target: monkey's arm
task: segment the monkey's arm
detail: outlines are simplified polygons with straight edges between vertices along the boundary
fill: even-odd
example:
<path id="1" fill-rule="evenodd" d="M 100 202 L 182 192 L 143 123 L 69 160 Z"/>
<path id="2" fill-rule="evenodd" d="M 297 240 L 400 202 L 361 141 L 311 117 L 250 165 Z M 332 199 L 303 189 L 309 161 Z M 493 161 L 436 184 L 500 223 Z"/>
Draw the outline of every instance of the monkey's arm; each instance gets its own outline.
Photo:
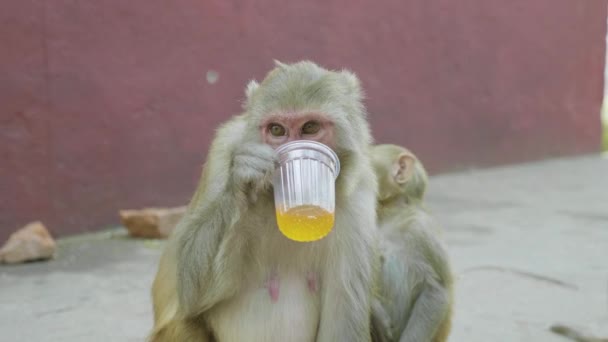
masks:
<path id="1" fill-rule="evenodd" d="M 322 309 L 317 341 L 323 342 L 330 341 L 370 341 L 371 337 L 370 325 L 371 309 L 372 287 L 375 275 L 374 268 L 376 264 L 375 242 L 376 236 L 375 196 L 367 188 L 354 193 L 344 208 L 349 208 L 347 213 L 343 214 L 340 222 L 336 221 L 336 230 L 332 233 L 336 248 L 330 251 L 332 264 L 327 265 L 322 280 Z"/>
<path id="2" fill-rule="evenodd" d="M 247 210 L 248 198 L 252 188 L 262 184 L 262 178 L 268 178 L 274 166 L 274 152 L 269 146 L 257 144 L 242 145 L 241 140 L 247 124 L 242 117 L 237 117 L 226 124 L 219 130 L 209 152 L 198 189 L 189 206 L 188 211 L 177 228 L 174 238 L 177 266 L 177 293 L 179 301 L 179 312 L 186 317 L 197 315 L 207 310 L 221 300 L 227 298 L 238 290 L 244 248 L 240 248 L 244 242 L 241 236 L 233 231 L 243 212 Z"/>
<path id="3" fill-rule="evenodd" d="M 445 328 L 446 321 L 449 321 L 452 302 L 452 276 L 448 257 L 444 248 L 431 229 L 433 222 L 429 221 L 430 217 L 421 216 L 417 217 L 425 221 L 414 222 L 409 232 L 410 236 L 409 243 L 417 244 L 417 246 L 407 246 L 411 250 L 417 250 L 417 256 L 410 258 L 413 263 L 408 266 L 411 273 L 421 275 L 423 281 L 420 294 L 416 297 L 406 326 L 400 338 L 400 342 L 418 342 L 433 341 L 438 331 Z"/>
<path id="4" fill-rule="evenodd" d="M 400 342 L 431 342 L 433 339 L 442 323 L 446 318 L 449 312 L 450 298 L 447 290 L 438 284 L 429 284 L 427 283 L 417 298 L 415 302 L 405 329 L 401 335 Z"/>

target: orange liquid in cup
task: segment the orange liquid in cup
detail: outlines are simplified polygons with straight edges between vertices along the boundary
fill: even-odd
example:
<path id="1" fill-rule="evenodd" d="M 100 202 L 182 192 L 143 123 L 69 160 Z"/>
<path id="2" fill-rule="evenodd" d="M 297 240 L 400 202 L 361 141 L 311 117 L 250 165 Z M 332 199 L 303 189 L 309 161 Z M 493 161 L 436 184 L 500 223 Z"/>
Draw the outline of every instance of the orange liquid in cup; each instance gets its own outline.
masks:
<path id="1" fill-rule="evenodd" d="M 304 205 L 296 207 L 283 211 L 276 211 L 279 230 L 288 238 L 295 241 L 304 242 L 316 241 L 326 236 L 332 229 L 334 225 L 334 214 L 320 207 L 311 205 Z"/>

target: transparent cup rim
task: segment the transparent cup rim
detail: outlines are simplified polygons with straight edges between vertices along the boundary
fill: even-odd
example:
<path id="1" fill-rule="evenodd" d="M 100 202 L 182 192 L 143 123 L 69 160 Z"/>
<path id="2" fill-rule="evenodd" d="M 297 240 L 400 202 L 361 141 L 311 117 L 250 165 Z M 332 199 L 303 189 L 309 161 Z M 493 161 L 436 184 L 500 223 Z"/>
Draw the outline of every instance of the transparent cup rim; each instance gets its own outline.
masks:
<path id="1" fill-rule="evenodd" d="M 335 177 L 337 178 L 340 172 L 340 162 L 337 155 L 331 148 L 324 144 L 315 141 L 309 140 L 297 140 L 290 142 L 286 143 L 280 146 L 276 149 L 276 153 L 280 156 L 288 153 L 292 151 L 301 149 L 312 150 L 319 152 L 330 158 L 334 162 L 335 168 Z"/>

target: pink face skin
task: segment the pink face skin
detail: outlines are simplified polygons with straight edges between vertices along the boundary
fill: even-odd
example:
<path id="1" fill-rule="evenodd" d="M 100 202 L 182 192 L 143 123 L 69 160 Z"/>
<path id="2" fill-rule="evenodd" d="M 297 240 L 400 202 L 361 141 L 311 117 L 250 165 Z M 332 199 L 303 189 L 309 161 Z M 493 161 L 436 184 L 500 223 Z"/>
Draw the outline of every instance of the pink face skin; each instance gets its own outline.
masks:
<path id="1" fill-rule="evenodd" d="M 324 144 L 333 149 L 335 148 L 334 133 L 334 124 L 325 114 L 304 112 L 305 113 L 281 113 L 271 115 L 263 121 L 260 127 L 263 142 L 275 148 L 285 143 L 297 140 L 313 140 Z M 307 134 L 301 130 L 309 122 L 317 123 L 319 128 L 315 133 Z M 273 124 L 282 126 L 284 129 L 284 135 L 279 136 L 271 135 L 270 128 Z"/>

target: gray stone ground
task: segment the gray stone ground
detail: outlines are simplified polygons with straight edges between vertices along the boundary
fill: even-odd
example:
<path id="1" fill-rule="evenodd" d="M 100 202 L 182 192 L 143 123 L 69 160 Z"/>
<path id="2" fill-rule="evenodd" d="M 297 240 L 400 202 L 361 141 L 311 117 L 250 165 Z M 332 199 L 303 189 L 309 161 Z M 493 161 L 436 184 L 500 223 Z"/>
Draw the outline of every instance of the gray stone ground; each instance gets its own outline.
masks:
<path id="1" fill-rule="evenodd" d="M 442 221 L 457 278 L 456 311 L 451 341 L 566 341 L 548 332 L 548 327 L 554 323 L 570 324 L 589 333 L 608 337 L 608 157 L 588 156 L 438 176 L 431 179 L 429 206 Z M 129 239 L 122 229 L 61 240 L 58 256 L 54 261 L 16 266 L 0 266 L 0 341 L 141 341 L 152 325 L 149 290 L 161 246 L 161 242 Z"/>

